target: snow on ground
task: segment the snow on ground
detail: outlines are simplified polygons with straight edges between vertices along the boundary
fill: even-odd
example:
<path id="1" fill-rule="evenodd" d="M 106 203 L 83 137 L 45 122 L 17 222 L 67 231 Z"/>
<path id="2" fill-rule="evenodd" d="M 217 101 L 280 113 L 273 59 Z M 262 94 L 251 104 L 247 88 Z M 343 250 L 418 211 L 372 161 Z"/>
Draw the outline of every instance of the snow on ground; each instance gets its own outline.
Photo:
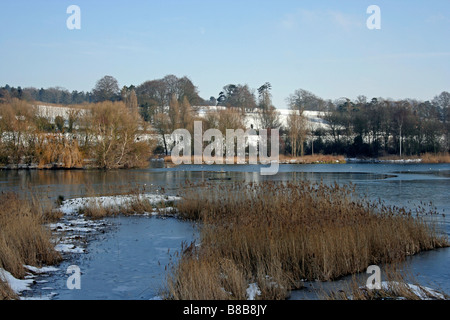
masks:
<path id="1" fill-rule="evenodd" d="M 30 290 L 30 286 L 34 283 L 34 279 L 18 279 L 13 276 L 9 272 L 5 270 L 0 268 L 0 279 L 7 283 L 13 291 L 17 294 L 19 294 L 26 290 Z"/>
<path id="2" fill-rule="evenodd" d="M 250 283 L 247 289 L 246 290 L 247 296 L 249 301 L 250 300 L 255 300 L 256 298 L 256 296 L 260 296 L 261 294 L 261 292 L 257 284 L 255 283 Z"/>
<path id="3" fill-rule="evenodd" d="M 11 273 L 1 268 L 0 269 L 0 279 L 7 283 L 14 292 L 19 295 L 24 291 L 31 290 L 30 287 L 36 282 L 34 279 L 36 276 L 36 274 L 40 274 L 52 272 L 59 270 L 58 268 L 50 266 L 39 268 L 31 266 L 25 265 L 23 266 L 33 273 L 28 273 L 25 279 L 18 279 L 14 277 Z"/>
<path id="4" fill-rule="evenodd" d="M 115 196 L 108 196 L 90 197 L 70 199 L 63 202 L 59 210 L 65 214 L 68 215 L 78 214 L 79 210 L 88 205 L 92 203 L 100 204 L 105 207 L 119 207 L 131 202 L 137 199 L 135 195 L 119 195 Z M 173 201 L 179 200 L 179 198 L 174 196 L 168 196 L 156 194 L 140 194 L 138 199 L 144 200 L 148 200 L 152 204 L 156 204 L 160 202 Z"/>
<path id="5" fill-rule="evenodd" d="M 388 291 L 388 292 L 397 290 L 395 288 L 404 288 L 409 291 L 422 300 L 440 299 L 441 300 L 445 299 L 444 295 L 430 288 L 407 283 L 403 283 L 392 281 L 382 281 L 381 286 L 382 290 Z"/>

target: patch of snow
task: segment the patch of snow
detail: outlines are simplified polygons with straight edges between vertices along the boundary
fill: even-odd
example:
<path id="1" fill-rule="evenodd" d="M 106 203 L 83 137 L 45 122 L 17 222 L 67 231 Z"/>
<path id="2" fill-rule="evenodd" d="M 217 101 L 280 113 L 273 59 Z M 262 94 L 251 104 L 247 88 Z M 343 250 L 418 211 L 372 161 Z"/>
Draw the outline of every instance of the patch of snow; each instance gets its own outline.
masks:
<path id="1" fill-rule="evenodd" d="M 42 267 L 40 268 L 32 266 L 26 265 L 24 265 L 25 268 L 29 270 L 35 274 L 40 274 L 45 273 L 58 271 L 59 269 L 55 267 L 51 266 Z"/>
<path id="2" fill-rule="evenodd" d="M 30 286 L 34 283 L 34 280 L 30 279 L 25 279 L 23 280 L 15 278 L 12 274 L 5 270 L 1 268 L 0 269 L 0 279 L 7 283 L 12 290 L 17 294 L 19 294 L 24 291 L 26 290 L 30 290 Z"/>
<path id="3" fill-rule="evenodd" d="M 52 300 L 54 296 L 58 295 L 58 293 L 52 292 L 51 293 L 44 295 L 35 296 L 27 297 L 21 297 L 21 300 Z"/>
<path id="4" fill-rule="evenodd" d="M 119 207 L 126 204 L 138 199 L 144 200 L 148 200 L 152 204 L 156 204 L 162 201 L 175 201 L 180 199 L 179 197 L 154 194 L 142 194 L 137 197 L 132 195 L 103 196 L 95 197 L 76 198 L 63 201 L 63 202 L 59 209 L 62 212 L 67 215 L 72 215 L 78 213 L 80 209 L 91 203 L 97 204 L 101 205 L 105 207 Z"/>
<path id="5" fill-rule="evenodd" d="M 382 289 L 386 291 L 393 290 L 395 290 L 395 288 L 401 288 L 403 287 L 411 292 L 422 300 L 439 299 L 445 299 L 444 295 L 430 288 L 416 285 L 413 284 L 403 283 L 392 281 L 383 281 L 381 284 Z"/>
<path id="6" fill-rule="evenodd" d="M 63 253 L 84 253 L 85 251 L 85 249 L 78 247 L 72 244 L 64 244 L 60 243 L 55 246 L 55 250 L 56 250 Z"/>
<path id="7" fill-rule="evenodd" d="M 247 289 L 246 290 L 247 296 L 249 301 L 250 300 L 255 300 L 256 296 L 262 295 L 261 294 L 261 292 L 257 284 L 255 283 L 250 283 Z"/>

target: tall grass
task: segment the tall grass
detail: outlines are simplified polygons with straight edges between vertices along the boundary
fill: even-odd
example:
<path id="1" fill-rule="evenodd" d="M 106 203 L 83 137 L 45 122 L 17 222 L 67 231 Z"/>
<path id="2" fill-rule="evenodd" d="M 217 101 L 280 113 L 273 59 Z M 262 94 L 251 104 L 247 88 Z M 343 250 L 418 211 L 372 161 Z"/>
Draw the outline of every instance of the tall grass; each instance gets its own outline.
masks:
<path id="1" fill-rule="evenodd" d="M 404 265 L 393 264 L 384 267 L 384 279 L 381 284 L 381 288 L 367 288 L 366 283 L 367 277 L 362 277 L 358 280 L 357 276 L 353 275 L 351 281 L 337 291 L 323 292 L 319 295 L 321 299 L 326 300 L 413 300 L 448 300 L 450 297 L 445 293 L 420 285 L 415 277 L 411 274 L 409 270 L 402 270 Z"/>
<path id="2" fill-rule="evenodd" d="M 96 193 L 92 187 L 88 185 L 86 199 L 88 200 L 84 206 L 79 211 L 79 213 L 93 220 L 100 219 L 107 217 L 122 215 L 126 216 L 130 215 L 151 213 L 155 211 L 162 214 L 166 213 L 164 209 L 172 203 L 161 198 L 161 201 L 155 202 L 145 196 L 146 191 L 145 187 L 135 186 L 123 186 L 119 188 L 123 190 L 122 192 L 112 192 L 111 194 L 118 198 L 122 197 L 123 200 L 118 203 L 110 202 L 110 203 L 101 196 Z"/>
<path id="3" fill-rule="evenodd" d="M 251 283 L 256 283 L 260 289 L 262 299 L 282 299 L 287 297 L 291 289 L 301 287 L 301 280 L 317 280 L 326 281 L 365 270 L 368 265 L 398 262 L 418 252 L 448 245 L 447 238 L 439 232 L 436 225 L 425 222 L 423 218 L 401 208 L 394 208 L 354 197 L 354 186 L 344 186 L 305 182 L 295 183 L 264 182 L 259 184 L 243 183 L 195 186 L 188 188 L 177 206 L 180 215 L 186 219 L 202 220 L 200 247 L 191 246 L 184 251 L 177 265 L 173 265 L 168 277 L 167 299 L 238 299 L 246 296 L 246 288 Z"/>
<path id="4" fill-rule="evenodd" d="M 47 215 L 51 210 L 45 201 L 39 204 L 37 199 L 25 199 L 20 197 L 15 193 L 0 193 L 0 268 L 7 270 L 16 278 L 22 278 L 27 274 L 24 265 L 40 266 L 54 264 L 61 260 L 61 256 L 54 248 L 51 231 L 43 225 L 56 217 L 54 214 Z M 3 282 L 0 289 L 0 296 L 9 297 L 4 289 L 6 286 Z"/>
<path id="5" fill-rule="evenodd" d="M 422 163 L 436 164 L 437 163 L 450 163 L 450 153 L 446 152 L 442 152 L 440 153 L 424 153 L 420 155 L 416 155 L 406 156 L 401 157 L 397 155 L 391 155 L 385 156 L 378 158 L 381 160 L 406 160 L 404 159 L 413 160 L 421 160 Z"/>

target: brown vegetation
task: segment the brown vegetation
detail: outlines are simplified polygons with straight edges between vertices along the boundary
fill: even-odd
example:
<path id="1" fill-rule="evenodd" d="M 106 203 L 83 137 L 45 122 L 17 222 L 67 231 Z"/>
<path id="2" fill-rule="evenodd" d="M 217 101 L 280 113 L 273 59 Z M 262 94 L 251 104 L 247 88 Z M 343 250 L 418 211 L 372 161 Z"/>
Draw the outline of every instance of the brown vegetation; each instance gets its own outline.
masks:
<path id="1" fill-rule="evenodd" d="M 147 141 L 140 141 L 139 133 L 142 133 L 140 127 L 143 123 L 137 113 L 131 111 L 121 102 L 114 103 L 107 101 L 90 106 L 85 121 L 84 129 L 87 141 L 84 146 L 85 153 L 93 156 L 96 160 L 98 166 L 106 169 L 139 167 L 147 165 L 152 149 L 152 145 Z"/>
<path id="2" fill-rule="evenodd" d="M 142 138 L 147 132 L 147 127 L 140 117 L 136 108 L 131 109 L 122 102 L 112 102 L 108 101 L 95 104 L 85 105 L 82 109 L 78 108 L 69 110 L 65 119 L 61 116 L 56 116 L 54 120 L 47 116 L 43 116 L 36 108 L 24 101 L 14 98 L 9 102 L 0 104 L 0 165 L 19 166 L 35 165 L 39 168 L 82 168 L 86 159 L 93 160 L 96 167 L 109 169 L 114 168 L 126 168 L 146 166 L 155 146 L 153 141 Z M 68 125 L 64 126 L 66 120 Z"/>
<path id="3" fill-rule="evenodd" d="M 51 206 L 45 202 L 40 203 L 35 199 L 24 199 L 14 193 L 1 193 L 0 198 L 0 268 L 7 270 L 16 278 L 22 278 L 27 274 L 24 265 L 41 266 L 55 264 L 61 260 L 61 256 L 54 248 L 55 244 L 52 241 L 52 236 L 50 230 L 43 225 L 55 217 L 54 213 L 49 214 L 52 210 Z M 12 297 L 8 292 L 7 287 L 4 283 L 0 285 L 0 296 L 7 298 Z"/>
<path id="4" fill-rule="evenodd" d="M 345 157 L 341 155 L 325 155 L 317 154 L 315 155 L 307 155 L 300 157 L 295 157 L 283 155 L 279 155 L 279 163 L 292 164 L 315 164 L 319 163 L 326 164 L 341 163 L 341 164 L 346 162 Z M 171 156 L 164 156 L 163 160 L 167 163 L 172 163 L 173 161 Z M 234 156 L 233 164 L 238 164 L 239 157 Z M 207 164 L 208 159 L 202 156 L 202 163 Z M 195 164 L 195 156 L 191 156 L 191 162 Z M 248 164 L 250 160 L 247 155 L 244 162 Z M 224 155 L 224 162 L 226 161 L 226 157 Z M 215 161 L 212 158 L 211 161 Z"/>
<path id="5" fill-rule="evenodd" d="M 260 299 L 284 299 L 291 289 L 301 287 L 301 279 L 326 281 L 365 270 L 367 265 L 398 262 L 418 252 L 448 245 L 446 237 L 440 234 L 435 225 L 426 223 L 422 218 L 402 209 L 388 207 L 382 204 L 366 202 L 353 197 L 353 187 L 308 183 L 285 183 L 266 182 L 259 184 L 206 185 L 190 187 L 177 207 L 180 215 L 187 219 L 200 219 L 203 223 L 199 247 L 191 246 L 185 249 L 177 265 L 173 266 L 168 278 L 167 299 L 237 299 L 246 295 L 245 289 L 249 283 L 257 283 L 261 292 Z"/>
<path id="6" fill-rule="evenodd" d="M 324 300 L 411 300 L 447 300 L 450 298 L 447 294 L 434 289 L 422 286 L 408 270 L 400 270 L 403 266 L 394 264 L 385 267 L 381 288 L 368 288 L 365 282 L 360 280 L 354 275 L 349 283 L 338 290 L 334 290 L 330 292 L 323 292 L 318 296 Z M 364 280 L 368 277 L 360 277 Z"/>
<path id="7" fill-rule="evenodd" d="M 88 189 L 87 203 L 80 209 L 79 213 L 90 219 L 101 219 L 108 217 L 122 215 L 124 216 L 140 214 L 146 214 L 155 212 L 162 214 L 166 214 L 166 208 L 172 203 L 165 199 L 158 202 L 153 201 L 145 196 L 145 191 L 139 187 L 124 187 L 127 191 L 118 193 L 117 191 L 112 194 L 116 197 L 123 197 L 120 203 L 111 204 L 106 200 L 98 195 L 89 186 Z"/>
<path id="8" fill-rule="evenodd" d="M 442 152 L 443 153 L 425 153 L 418 156 L 405 156 L 401 157 L 397 155 L 397 156 L 392 155 L 388 156 L 384 156 L 379 158 L 381 160 L 389 160 L 393 161 L 400 160 L 416 160 L 421 162 L 424 163 L 434 164 L 439 163 L 450 163 L 450 153 L 446 153 Z"/>
<path id="9" fill-rule="evenodd" d="M 341 163 L 345 163 L 346 161 L 344 156 L 340 155 L 327 155 L 317 154 L 315 155 L 305 155 L 301 157 L 291 157 L 283 155 L 280 155 L 280 163 L 288 163 L 309 164 L 320 163 L 324 164 Z"/>

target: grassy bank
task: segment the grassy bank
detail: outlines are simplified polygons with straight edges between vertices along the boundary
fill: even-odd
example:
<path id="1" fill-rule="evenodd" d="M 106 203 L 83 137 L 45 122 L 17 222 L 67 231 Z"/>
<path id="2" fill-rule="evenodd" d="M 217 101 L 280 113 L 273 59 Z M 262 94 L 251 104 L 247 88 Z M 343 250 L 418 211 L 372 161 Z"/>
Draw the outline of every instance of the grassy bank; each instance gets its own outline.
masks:
<path id="1" fill-rule="evenodd" d="M 346 163 L 345 156 L 341 155 L 326 155 L 318 154 L 316 155 L 307 155 L 300 157 L 295 157 L 284 155 L 279 155 L 279 163 L 294 164 L 312 164 L 321 163 L 325 164 Z M 199 160 L 202 164 L 206 164 L 213 163 L 214 159 L 209 160 L 208 158 L 203 157 Z M 164 156 L 163 160 L 166 163 L 172 163 L 172 156 Z M 235 156 L 233 159 L 233 164 L 238 164 L 238 157 Z M 246 155 L 244 163 L 246 164 L 250 163 L 250 159 Z M 191 162 L 195 163 L 196 158 L 193 156 L 191 156 Z M 224 157 L 224 163 L 226 163 L 226 157 Z"/>
<path id="2" fill-rule="evenodd" d="M 379 160 L 399 161 L 400 160 L 420 160 L 421 163 L 437 164 L 438 163 L 450 163 L 450 153 L 425 153 L 418 156 L 405 156 L 401 157 L 397 155 L 393 155 L 381 157 L 380 156 Z"/>
<path id="3" fill-rule="evenodd" d="M 148 188 L 139 186 L 127 186 L 119 186 L 117 190 L 112 191 L 109 195 L 103 194 L 99 194 L 90 186 L 87 187 L 87 195 L 83 198 L 78 200 L 82 202 L 78 206 L 78 213 L 84 215 L 86 218 L 95 220 L 107 217 L 112 217 L 120 215 L 127 216 L 131 215 L 148 214 L 152 213 L 157 214 L 165 214 L 170 213 L 173 202 L 176 198 L 161 194 L 162 190 L 154 188 L 149 190 Z M 120 189 L 124 190 L 122 192 L 118 191 Z"/>
<path id="4" fill-rule="evenodd" d="M 191 245 L 184 248 L 178 263 L 172 267 L 168 277 L 166 299 L 239 299 L 248 297 L 247 289 L 252 285 L 257 285 L 260 299 L 283 299 L 287 297 L 291 289 L 301 288 L 303 280 L 332 280 L 342 276 L 364 271 L 371 264 L 395 263 L 421 251 L 448 246 L 447 236 L 442 235 L 435 224 L 426 223 L 422 217 L 401 208 L 393 208 L 355 198 L 352 186 L 325 185 L 306 182 L 296 183 L 265 182 L 260 184 L 244 184 L 191 186 L 176 207 L 183 218 L 203 221 L 199 246 Z"/>
<path id="5" fill-rule="evenodd" d="M 51 232 L 43 225 L 58 218 L 49 203 L 36 201 L 38 199 L 26 199 L 22 198 L 15 193 L 0 193 L 0 268 L 9 271 L 15 278 L 22 278 L 27 274 L 24 265 L 29 265 L 39 267 L 54 264 L 61 260 L 61 256 L 54 248 Z M 15 295 L 10 289 L 6 283 L 0 283 L 0 298 L 8 299 L 15 298 Z"/>

